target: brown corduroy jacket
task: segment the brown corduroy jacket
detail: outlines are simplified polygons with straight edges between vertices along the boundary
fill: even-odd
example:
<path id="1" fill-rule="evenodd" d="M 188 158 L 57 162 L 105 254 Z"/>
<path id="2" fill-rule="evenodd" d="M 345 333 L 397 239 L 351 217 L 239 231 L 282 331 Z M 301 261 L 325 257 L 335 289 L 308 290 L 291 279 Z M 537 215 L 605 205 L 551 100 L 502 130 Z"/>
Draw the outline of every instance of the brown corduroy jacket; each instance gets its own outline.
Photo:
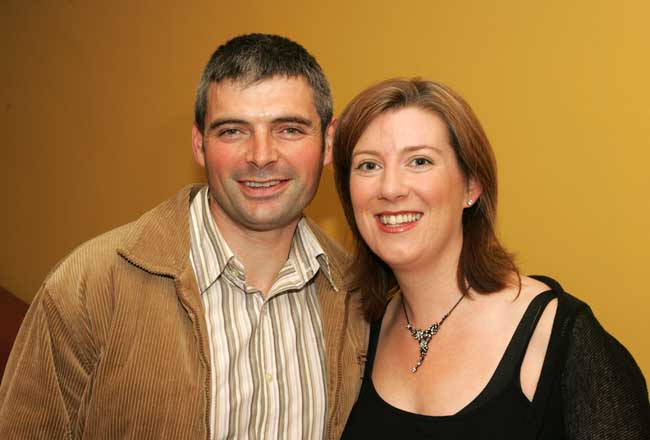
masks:
<path id="1" fill-rule="evenodd" d="M 189 202 L 200 187 L 189 187 L 133 222 L 104 234 L 80 246 L 50 273 L 35 298 L 19 332 L 0 387 L 0 439 L 119 438 L 209 438 L 210 378 L 208 337 L 203 307 L 189 258 Z M 361 317 L 357 297 L 345 288 L 346 254 L 311 223 L 313 230 L 329 258 L 333 280 L 339 291 L 335 291 L 321 272 L 316 279 L 325 336 L 328 378 L 328 438 L 338 439 L 359 391 L 368 335 L 367 326 Z"/>

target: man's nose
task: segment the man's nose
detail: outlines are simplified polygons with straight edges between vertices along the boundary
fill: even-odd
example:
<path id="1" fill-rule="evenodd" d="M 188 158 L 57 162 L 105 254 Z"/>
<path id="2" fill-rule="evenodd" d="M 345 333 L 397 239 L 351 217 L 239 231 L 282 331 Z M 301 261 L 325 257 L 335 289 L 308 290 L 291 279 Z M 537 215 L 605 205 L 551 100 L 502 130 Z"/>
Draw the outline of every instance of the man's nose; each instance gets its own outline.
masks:
<path id="1" fill-rule="evenodd" d="M 246 160 L 258 168 L 263 168 L 272 163 L 276 162 L 278 158 L 277 146 L 271 135 L 268 133 L 256 133 L 251 139 L 247 152 Z"/>

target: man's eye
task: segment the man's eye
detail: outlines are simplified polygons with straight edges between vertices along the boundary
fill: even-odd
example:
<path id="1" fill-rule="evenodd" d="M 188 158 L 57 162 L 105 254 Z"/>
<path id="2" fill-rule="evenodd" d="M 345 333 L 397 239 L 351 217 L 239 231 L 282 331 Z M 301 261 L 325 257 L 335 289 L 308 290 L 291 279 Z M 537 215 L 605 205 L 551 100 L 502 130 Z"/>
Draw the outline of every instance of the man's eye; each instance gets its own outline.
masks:
<path id="1" fill-rule="evenodd" d="M 296 127 L 287 127 L 282 130 L 285 134 L 293 135 L 302 134 L 303 132 L 302 130 Z"/>
<path id="2" fill-rule="evenodd" d="M 219 136 L 235 136 L 241 133 L 240 130 L 239 130 L 235 128 L 227 128 L 225 129 L 224 129 L 219 132 Z"/>

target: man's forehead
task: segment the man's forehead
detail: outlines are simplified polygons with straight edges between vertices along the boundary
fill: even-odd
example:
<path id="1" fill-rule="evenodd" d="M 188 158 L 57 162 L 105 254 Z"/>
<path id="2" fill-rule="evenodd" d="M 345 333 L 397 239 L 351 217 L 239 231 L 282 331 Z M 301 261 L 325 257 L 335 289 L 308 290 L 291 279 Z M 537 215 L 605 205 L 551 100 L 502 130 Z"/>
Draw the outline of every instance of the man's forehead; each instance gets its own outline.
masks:
<path id="1" fill-rule="evenodd" d="M 318 114 L 312 89 L 308 82 L 301 76 L 290 77 L 282 76 L 275 76 L 254 81 L 228 79 L 211 83 L 208 90 L 208 111 L 213 117 L 217 114 L 235 112 L 260 113 L 269 112 L 273 113 L 282 112 L 300 113 L 303 117 L 312 117 L 316 118 Z"/>
<path id="2" fill-rule="evenodd" d="M 261 77 L 249 76 L 238 78 L 227 78 L 219 81 L 215 81 L 210 84 L 209 91 L 214 91 L 227 89 L 242 92 L 254 88 L 260 88 L 266 85 L 271 86 L 277 86 L 281 84 L 303 91 L 308 91 L 313 95 L 312 87 L 304 76 L 273 75 L 275 76 Z"/>
<path id="3" fill-rule="evenodd" d="M 304 75 L 298 74 L 293 75 L 287 74 L 261 75 L 256 72 L 252 72 L 252 73 L 240 75 L 239 77 L 226 77 L 219 81 L 213 81 L 218 83 L 219 82 L 230 81 L 231 83 L 240 84 L 244 86 L 252 85 L 256 83 L 273 80 L 280 79 L 306 79 Z"/>

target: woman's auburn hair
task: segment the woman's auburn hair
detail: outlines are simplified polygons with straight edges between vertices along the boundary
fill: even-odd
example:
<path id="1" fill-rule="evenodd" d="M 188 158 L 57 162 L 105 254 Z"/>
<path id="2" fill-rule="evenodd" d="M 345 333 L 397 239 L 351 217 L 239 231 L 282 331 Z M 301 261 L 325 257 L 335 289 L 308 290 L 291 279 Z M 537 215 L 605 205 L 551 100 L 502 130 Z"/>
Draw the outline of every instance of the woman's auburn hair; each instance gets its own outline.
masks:
<path id="1" fill-rule="evenodd" d="M 459 166 L 466 179 L 473 178 L 483 190 L 479 198 L 471 207 L 465 208 L 462 216 L 463 242 L 457 270 L 457 281 L 460 291 L 465 294 L 470 290 L 480 293 L 493 293 L 507 286 L 513 274 L 519 279 L 520 275 L 512 255 L 500 244 L 495 231 L 497 196 L 497 174 L 495 157 L 489 142 L 480 123 L 471 108 L 463 98 L 444 84 L 418 78 L 408 79 L 396 78 L 381 82 L 363 91 L 350 102 L 341 114 L 334 139 L 333 157 L 335 181 L 339 197 L 354 240 L 354 256 L 351 266 L 351 288 L 360 289 L 364 316 L 371 321 L 381 318 L 397 282 L 391 268 L 370 249 L 361 236 L 356 223 L 350 195 L 350 180 L 352 153 L 359 139 L 370 123 L 381 114 L 406 108 L 416 108 L 431 112 L 440 117 L 447 128 L 449 139 Z"/>

